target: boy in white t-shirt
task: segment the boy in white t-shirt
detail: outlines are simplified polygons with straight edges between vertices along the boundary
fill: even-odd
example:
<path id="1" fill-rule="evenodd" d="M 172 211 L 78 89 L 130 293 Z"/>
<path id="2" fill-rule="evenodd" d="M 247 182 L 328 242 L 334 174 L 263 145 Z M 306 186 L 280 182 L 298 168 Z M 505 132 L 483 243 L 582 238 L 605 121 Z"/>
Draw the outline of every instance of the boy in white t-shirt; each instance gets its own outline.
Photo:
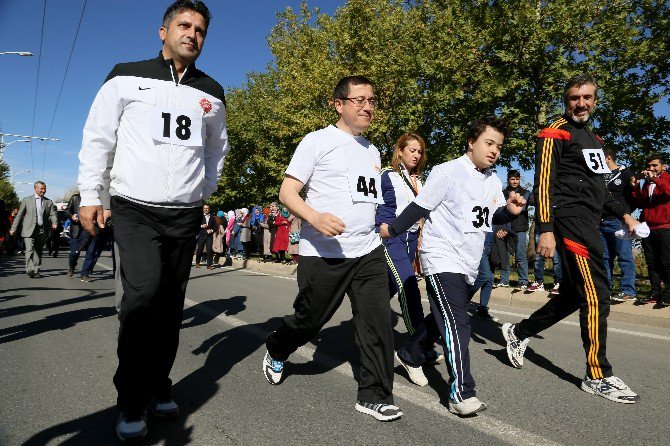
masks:
<path id="1" fill-rule="evenodd" d="M 281 384 L 284 365 L 290 354 L 313 338 L 339 307 L 346 292 L 351 300 L 356 342 L 360 351 L 361 365 L 356 410 L 371 415 L 381 421 L 391 421 L 402 417 L 402 412 L 393 403 L 393 338 L 386 266 L 383 247 L 374 230 L 376 205 L 382 202 L 380 177 L 381 163 L 379 150 L 361 135 L 370 125 L 376 103 L 372 81 L 362 76 L 349 76 L 340 80 L 335 88 L 333 98 L 339 118 L 336 124 L 306 135 L 299 145 L 288 167 L 280 191 L 280 199 L 292 213 L 303 220 L 300 236 L 297 276 L 299 291 L 294 304 L 295 313 L 284 317 L 282 325 L 268 336 L 267 351 L 263 361 L 263 369 L 266 379 L 272 384 Z M 306 200 L 301 199 L 299 192 L 306 187 Z"/>
<path id="2" fill-rule="evenodd" d="M 477 276 L 486 233 L 491 232 L 492 225 L 509 221 L 521 212 L 526 200 L 512 191 L 507 203 L 503 197 L 501 181 L 490 169 L 499 157 L 507 130 L 505 122 L 493 115 L 471 122 L 467 137 L 467 153 L 459 158 L 434 167 L 423 188 L 412 203 L 398 216 L 391 226 L 384 224 L 379 228 L 382 237 L 387 238 L 403 232 L 421 218 L 427 218 L 424 227 L 420 255 L 427 284 L 427 289 L 434 321 L 444 342 L 445 355 L 450 377 L 449 411 L 461 415 L 470 415 L 486 409 L 486 405 L 476 397 L 474 380 L 470 372 L 469 343 L 471 327 L 468 310 L 471 288 Z M 413 342 L 431 345 L 438 339 L 430 339 L 425 329 L 416 332 L 412 337 Z"/>

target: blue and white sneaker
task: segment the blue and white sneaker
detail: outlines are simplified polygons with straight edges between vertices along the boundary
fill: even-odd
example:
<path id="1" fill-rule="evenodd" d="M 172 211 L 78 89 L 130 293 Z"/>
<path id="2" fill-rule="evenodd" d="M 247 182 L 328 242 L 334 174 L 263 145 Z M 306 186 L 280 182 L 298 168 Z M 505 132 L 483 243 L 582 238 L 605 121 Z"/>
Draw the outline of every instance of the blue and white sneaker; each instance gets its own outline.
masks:
<path id="1" fill-rule="evenodd" d="M 122 413 L 119 417 L 116 426 L 116 430 L 117 436 L 121 442 L 131 442 L 141 440 L 146 436 L 148 431 L 146 413 L 145 413 L 138 417 L 129 417 Z"/>
<path id="2" fill-rule="evenodd" d="M 284 365 L 284 361 L 279 361 L 274 359 L 270 356 L 267 350 L 263 362 L 263 371 L 265 376 L 267 380 L 270 384 L 277 385 L 281 382 Z"/>
<path id="3" fill-rule="evenodd" d="M 581 383 L 581 389 L 588 393 L 594 394 L 619 403 L 630 404 L 640 401 L 640 397 L 629 388 L 620 378 L 612 376 L 601 379 L 590 379 L 587 375 Z"/>

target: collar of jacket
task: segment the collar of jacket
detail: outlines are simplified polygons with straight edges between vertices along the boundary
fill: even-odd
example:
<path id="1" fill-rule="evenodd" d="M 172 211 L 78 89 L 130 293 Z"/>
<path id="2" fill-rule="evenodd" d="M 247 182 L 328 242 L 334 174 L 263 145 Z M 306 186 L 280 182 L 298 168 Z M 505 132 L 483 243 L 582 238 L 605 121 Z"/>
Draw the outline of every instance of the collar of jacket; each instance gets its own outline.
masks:
<path id="1" fill-rule="evenodd" d="M 177 72 L 175 64 L 173 59 L 165 59 L 161 49 L 158 56 L 155 60 L 165 67 L 174 70 L 175 76 Z M 185 80 L 192 76 L 196 69 L 195 63 L 192 63 L 185 68 L 185 72 L 181 79 L 179 83 L 183 84 Z"/>

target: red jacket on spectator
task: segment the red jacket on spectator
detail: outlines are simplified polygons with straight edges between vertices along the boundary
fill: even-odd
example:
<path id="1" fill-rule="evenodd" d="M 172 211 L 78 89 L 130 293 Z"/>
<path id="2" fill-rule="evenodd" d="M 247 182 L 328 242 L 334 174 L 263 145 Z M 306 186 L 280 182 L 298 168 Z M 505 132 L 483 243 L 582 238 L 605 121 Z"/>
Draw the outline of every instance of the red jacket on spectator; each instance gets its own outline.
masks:
<path id="1" fill-rule="evenodd" d="M 275 235 L 274 242 L 271 251 L 274 252 L 285 251 L 288 249 L 289 241 L 289 227 L 290 223 L 287 218 L 283 217 L 279 212 L 274 221 L 274 225 L 277 227 L 277 231 Z"/>
<path id="2" fill-rule="evenodd" d="M 650 229 L 661 229 L 670 228 L 670 174 L 664 170 L 658 177 L 646 181 L 642 189 L 633 189 L 632 194 L 633 202 L 643 210 L 642 219 L 646 222 Z M 652 182 L 655 187 L 650 198 L 649 192 Z"/>

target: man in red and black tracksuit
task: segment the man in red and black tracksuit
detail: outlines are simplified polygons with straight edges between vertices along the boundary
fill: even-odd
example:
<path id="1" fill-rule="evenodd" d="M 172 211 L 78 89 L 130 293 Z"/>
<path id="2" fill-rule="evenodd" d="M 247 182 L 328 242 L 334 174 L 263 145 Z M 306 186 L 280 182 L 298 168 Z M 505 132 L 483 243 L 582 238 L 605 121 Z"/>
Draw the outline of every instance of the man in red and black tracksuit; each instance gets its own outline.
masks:
<path id="1" fill-rule="evenodd" d="M 597 85 L 590 75 L 578 75 L 568 81 L 564 93 L 565 115 L 540 132 L 537 143 L 534 194 L 536 201 L 536 219 L 540 233 L 537 252 L 545 258 L 552 257 L 556 248 L 559 252 L 563 271 L 560 293 L 528 318 L 515 325 L 506 323 L 502 328 L 507 344 L 507 354 L 513 366 L 520 368 L 523 363 L 523 354 L 530 338 L 579 310 L 582 341 L 586 354 L 586 376 L 582 382 L 582 390 L 620 403 L 634 403 L 640 399 L 621 379 L 614 377 L 606 355 L 607 320 L 610 309 L 610 288 L 604 263 L 603 250 L 598 227 L 604 207 L 623 221 L 629 231 L 639 224 L 606 189 L 604 174 L 609 172 L 605 160 L 602 140 L 586 126 L 596 103 Z"/>
<path id="2" fill-rule="evenodd" d="M 670 306 L 670 175 L 667 171 L 667 163 L 664 155 L 658 154 L 647 157 L 645 170 L 643 174 L 645 180 L 644 187 L 640 190 L 639 181 L 635 176 L 631 180 L 633 201 L 636 206 L 643 209 L 642 218 L 650 228 L 650 236 L 642 241 L 642 244 L 651 282 L 651 292 L 649 296 L 637 299 L 641 304 L 656 300 L 658 306 Z M 661 293 L 661 280 L 666 287 Z"/>

